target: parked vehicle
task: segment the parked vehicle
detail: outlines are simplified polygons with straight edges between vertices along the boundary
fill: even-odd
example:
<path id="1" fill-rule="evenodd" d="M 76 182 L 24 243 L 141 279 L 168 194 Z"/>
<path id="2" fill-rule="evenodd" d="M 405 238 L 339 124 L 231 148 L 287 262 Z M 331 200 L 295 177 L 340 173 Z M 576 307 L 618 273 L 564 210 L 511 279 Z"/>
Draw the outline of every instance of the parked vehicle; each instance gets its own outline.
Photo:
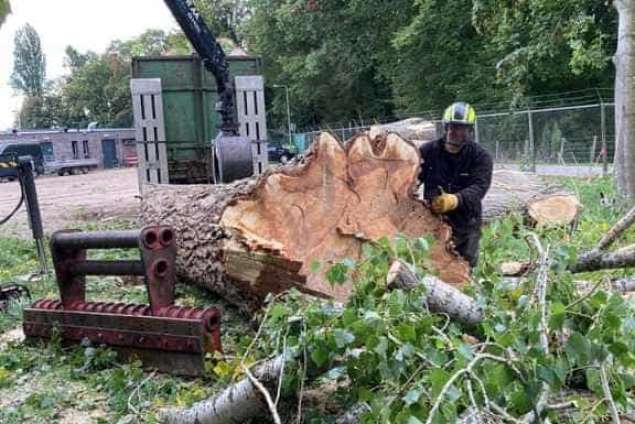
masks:
<path id="1" fill-rule="evenodd" d="M 42 144 L 38 143 L 0 143 L 0 154 L 4 157 L 12 157 L 31 156 L 33 159 L 33 167 L 35 171 L 35 175 L 51 174 L 66 175 L 71 175 L 86 173 L 90 170 L 98 168 L 99 165 L 97 159 L 84 159 L 59 161 L 51 160 L 47 155 L 43 154 Z M 5 178 L 11 180 L 15 178 L 11 171 L 6 168 L 0 171 L 0 178 Z"/>
<path id="2" fill-rule="evenodd" d="M 273 142 L 269 142 L 267 146 L 268 153 L 268 157 L 269 161 L 276 162 L 285 163 L 297 155 L 294 152 L 287 146 Z"/>
<path id="3" fill-rule="evenodd" d="M 40 175 L 45 173 L 44 158 L 41 147 L 39 143 L 2 143 L 0 146 L 0 155 L 7 157 L 31 156 L 33 160 L 35 175 Z"/>

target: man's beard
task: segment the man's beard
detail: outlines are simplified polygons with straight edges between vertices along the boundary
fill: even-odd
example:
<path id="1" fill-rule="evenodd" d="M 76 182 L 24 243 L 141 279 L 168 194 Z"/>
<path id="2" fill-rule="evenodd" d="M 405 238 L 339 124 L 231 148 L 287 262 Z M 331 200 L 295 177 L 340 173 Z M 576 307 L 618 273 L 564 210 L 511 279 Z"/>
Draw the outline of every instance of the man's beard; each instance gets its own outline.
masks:
<path id="1" fill-rule="evenodd" d="M 456 148 L 462 149 L 469 141 L 465 138 L 457 139 L 453 139 L 447 136 L 446 137 L 446 143 Z"/>

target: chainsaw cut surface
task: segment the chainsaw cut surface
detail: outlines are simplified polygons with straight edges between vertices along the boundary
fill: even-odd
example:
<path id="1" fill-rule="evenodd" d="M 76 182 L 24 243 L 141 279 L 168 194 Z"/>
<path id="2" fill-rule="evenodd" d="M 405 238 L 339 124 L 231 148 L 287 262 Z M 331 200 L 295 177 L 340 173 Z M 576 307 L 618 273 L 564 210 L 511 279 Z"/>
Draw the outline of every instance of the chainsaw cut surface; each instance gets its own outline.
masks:
<path id="1" fill-rule="evenodd" d="M 290 264 L 297 264 L 298 284 L 308 291 L 344 300 L 350 293 L 351 286 L 330 287 L 323 274 L 330 265 L 345 258 L 360 259 L 362 243 L 386 237 L 390 239 L 400 234 L 410 237 L 433 236 L 436 241 L 431 249 L 430 268 L 436 270 L 443 281 L 460 285 L 469 279 L 468 264 L 453 253 L 450 246 L 450 227 L 435 216 L 414 196 L 420 165 L 419 153 L 414 145 L 393 134 L 372 139 L 367 135 L 357 135 L 344 146 L 330 134 L 322 133 L 316 141 L 304 164 L 282 168 L 263 176 L 251 192 L 238 198 L 226 207 L 219 223 L 234 236 L 226 250 L 237 250 L 239 244 L 246 251 L 287 259 Z M 311 265 L 315 260 L 321 264 L 320 272 L 311 274 Z M 257 283 L 259 275 L 251 275 Z"/>

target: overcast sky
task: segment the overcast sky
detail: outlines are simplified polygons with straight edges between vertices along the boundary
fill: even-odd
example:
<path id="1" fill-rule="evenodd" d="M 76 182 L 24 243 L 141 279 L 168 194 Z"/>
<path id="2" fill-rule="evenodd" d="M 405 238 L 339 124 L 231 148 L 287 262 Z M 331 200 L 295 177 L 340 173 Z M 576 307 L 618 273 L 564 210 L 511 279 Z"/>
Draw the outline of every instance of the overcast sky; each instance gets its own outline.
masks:
<path id="1" fill-rule="evenodd" d="M 65 71 L 63 67 L 64 50 L 68 44 L 83 52 L 88 49 L 102 53 L 112 40 L 132 38 L 150 28 L 169 30 L 177 28 L 176 23 L 162 0 L 11 0 L 12 13 L 0 30 L 0 131 L 13 126 L 15 112 L 19 109 L 20 99 L 8 85 L 13 66 L 14 35 L 17 29 L 26 23 L 30 23 L 39 34 L 47 61 L 47 77 L 51 79 L 62 75 Z"/>

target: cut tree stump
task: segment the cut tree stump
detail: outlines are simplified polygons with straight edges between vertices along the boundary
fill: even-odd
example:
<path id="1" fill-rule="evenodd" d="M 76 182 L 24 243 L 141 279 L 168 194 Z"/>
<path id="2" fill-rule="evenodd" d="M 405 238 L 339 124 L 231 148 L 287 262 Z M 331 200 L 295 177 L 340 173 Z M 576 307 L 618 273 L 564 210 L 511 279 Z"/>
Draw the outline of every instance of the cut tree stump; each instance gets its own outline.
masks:
<path id="1" fill-rule="evenodd" d="M 293 287 L 310 294 L 344 301 L 351 292 L 351 285 L 331 286 L 324 276 L 330 265 L 346 258 L 359 259 L 362 254 L 362 245 L 386 237 L 390 239 L 400 234 L 409 237 L 431 236 L 435 239 L 430 253 L 428 267 L 438 273 L 440 280 L 459 286 L 469 281 L 469 266 L 452 249 L 450 227 L 428 209 L 415 195 L 420 164 L 418 149 L 411 143 L 394 134 L 372 138 L 364 133 L 354 137 L 343 145 L 329 133 L 321 133 L 302 163 L 271 169 L 258 179 L 245 180 L 222 186 L 156 186 L 146 191 L 142 204 L 142 220 L 144 224 L 157 223 L 173 226 L 178 234 L 177 274 L 181 279 L 205 286 L 248 312 L 257 308 L 269 293 L 278 293 Z M 321 264 L 319 272 L 311 273 L 314 262 Z"/>

